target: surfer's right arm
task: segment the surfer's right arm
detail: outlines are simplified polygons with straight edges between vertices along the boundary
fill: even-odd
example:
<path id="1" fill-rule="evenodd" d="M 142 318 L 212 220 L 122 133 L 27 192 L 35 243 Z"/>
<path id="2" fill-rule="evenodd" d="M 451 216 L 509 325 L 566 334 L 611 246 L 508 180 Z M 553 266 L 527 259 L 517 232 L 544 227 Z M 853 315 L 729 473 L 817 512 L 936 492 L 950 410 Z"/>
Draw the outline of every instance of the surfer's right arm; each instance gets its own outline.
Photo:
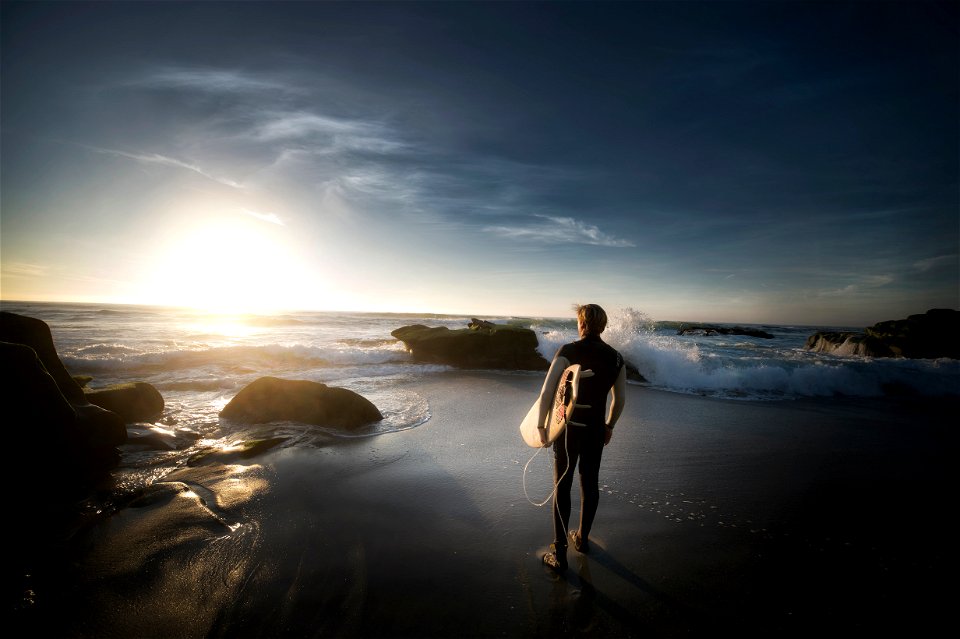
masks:
<path id="1" fill-rule="evenodd" d="M 542 387 L 539 399 L 540 412 L 537 424 L 538 426 L 541 441 L 545 446 L 547 437 L 546 424 L 547 418 L 551 409 L 555 392 L 560 379 L 564 371 L 570 364 L 569 360 L 561 356 L 554 357 L 554 359 L 546 375 L 544 383 Z"/>
<path id="2" fill-rule="evenodd" d="M 626 367 L 622 365 L 611 391 L 612 397 L 609 414 L 606 423 L 606 427 L 604 445 L 608 444 L 612 436 L 614 427 L 621 415 L 624 409 L 626 394 Z"/>

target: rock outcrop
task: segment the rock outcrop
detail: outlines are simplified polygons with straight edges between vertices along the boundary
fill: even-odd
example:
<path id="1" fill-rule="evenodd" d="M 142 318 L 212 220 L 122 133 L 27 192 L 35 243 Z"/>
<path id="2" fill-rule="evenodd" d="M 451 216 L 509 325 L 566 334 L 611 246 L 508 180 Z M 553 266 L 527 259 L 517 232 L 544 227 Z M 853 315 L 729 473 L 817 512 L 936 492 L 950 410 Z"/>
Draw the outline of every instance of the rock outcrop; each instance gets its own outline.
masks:
<path id="1" fill-rule="evenodd" d="M 416 361 L 449 365 L 461 368 L 521 370 L 547 370 L 550 364 L 537 352 L 538 338 L 532 329 L 487 323 L 468 328 L 452 330 L 445 327 L 429 327 L 422 325 L 405 326 L 394 330 L 391 334 L 406 345 Z"/>
<path id="2" fill-rule="evenodd" d="M 256 380 L 242 389 L 220 412 L 221 417 L 245 423 L 265 423 L 273 421 L 292 421 L 350 430 L 354 430 L 383 419 L 383 415 L 372 402 L 352 391 L 307 380 L 288 380 L 271 377 L 264 377 Z"/>
<path id="3" fill-rule="evenodd" d="M 84 396 L 88 402 L 119 415 L 126 424 L 137 422 L 152 421 L 162 414 L 164 407 L 164 401 L 162 396 L 156 388 L 144 381 L 135 383 L 119 384 L 100 389 L 90 390 L 84 390 Z"/>
<path id="4" fill-rule="evenodd" d="M 905 319 L 880 322 L 866 329 L 866 334 L 885 343 L 895 355 L 910 358 L 944 358 L 960 359 L 960 311 L 949 309 L 932 309 L 923 314 L 912 315 Z"/>
<path id="5" fill-rule="evenodd" d="M 844 355 L 854 355 L 874 357 L 897 357 L 930 359 L 941 358 L 960 359 L 960 311 L 948 309 L 933 309 L 924 314 L 911 315 L 907 319 L 884 321 L 867 328 L 863 333 L 851 332 L 818 332 L 808 337 L 805 348 L 812 351 Z"/>

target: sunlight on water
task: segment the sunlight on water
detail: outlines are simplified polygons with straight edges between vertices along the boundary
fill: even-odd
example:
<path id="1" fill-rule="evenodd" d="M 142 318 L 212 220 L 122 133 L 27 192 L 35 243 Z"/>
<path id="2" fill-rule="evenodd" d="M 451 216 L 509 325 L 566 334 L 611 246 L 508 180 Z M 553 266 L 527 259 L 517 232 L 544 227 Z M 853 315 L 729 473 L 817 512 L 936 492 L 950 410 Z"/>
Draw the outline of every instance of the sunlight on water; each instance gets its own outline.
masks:
<path id="1" fill-rule="evenodd" d="M 208 334 L 234 338 L 248 337 L 261 330 L 257 327 L 247 323 L 242 316 L 227 316 L 216 314 L 205 316 L 198 316 L 195 322 L 183 325 L 186 330 L 200 334 Z"/>

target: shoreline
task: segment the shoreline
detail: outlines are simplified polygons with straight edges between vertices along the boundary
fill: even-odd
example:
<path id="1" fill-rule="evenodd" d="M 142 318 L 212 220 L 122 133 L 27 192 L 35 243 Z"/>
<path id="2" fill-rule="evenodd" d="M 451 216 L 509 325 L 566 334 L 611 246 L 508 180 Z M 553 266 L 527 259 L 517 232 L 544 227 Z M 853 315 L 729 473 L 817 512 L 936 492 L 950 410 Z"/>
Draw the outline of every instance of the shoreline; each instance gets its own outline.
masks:
<path id="1" fill-rule="evenodd" d="M 806 400 L 747 402 L 688 396 L 629 385 L 627 407 L 601 467 L 602 496 L 589 556 L 570 551 L 570 570 L 561 578 L 541 567 L 539 557 L 551 539 L 549 507 L 535 508 L 524 498 L 521 472 L 533 452 L 519 438 L 518 425 L 543 381 L 538 376 L 459 371 L 441 374 L 409 384 L 429 401 L 432 418 L 419 428 L 325 446 L 276 449 L 251 459 L 175 471 L 145 503 L 129 506 L 73 541 L 75 567 L 66 566 L 23 619 L 61 636 L 304 636 L 545 636 L 591 634 L 614 636 L 697 636 L 724 630 L 752 636 L 801 636 L 826 628 L 857 633 L 932 630 L 945 618 L 946 594 L 937 587 L 947 575 L 946 527 L 928 518 L 947 503 L 946 456 L 955 437 L 937 416 L 945 405 L 956 415 L 957 400 Z M 550 494 L 550 451 L 531 462 L 527 485 L 532 497 Z M 574 522 L 580 497 L 574 489 Z"/>

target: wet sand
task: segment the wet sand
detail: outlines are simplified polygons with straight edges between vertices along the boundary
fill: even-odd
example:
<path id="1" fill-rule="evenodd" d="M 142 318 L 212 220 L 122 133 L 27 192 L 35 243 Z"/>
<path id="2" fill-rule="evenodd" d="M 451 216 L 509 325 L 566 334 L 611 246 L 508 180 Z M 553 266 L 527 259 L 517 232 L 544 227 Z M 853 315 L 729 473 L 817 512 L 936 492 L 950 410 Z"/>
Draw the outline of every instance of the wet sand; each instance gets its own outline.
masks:
<path id="1" fill-rule="evenodd" d="M 431 420 L 411 430 L 324 447 L 273 449 L 256 457 L 189 468 L 172 474 L 140 500 L 74 541 L 58 574 L 18 619 L 28 630 L 83 637 L 550 637 L 563 636 L 664 637 L 716 635 L 771 636 L 930 634 L 946 620 L 951 497 L 945 463 L 957 440 L 946 418 L 957 414 L 958 402 L 913 399 L 741 402 L 677 395 L 630 385 L 626 411 L 605 454 L 601 475 L 603 490 L 589 556 L 570 551 L 570 569 L 560 577 L 541 566 L 539 556 L 551 540 L 549 507 L 535 508 L 524 496 L 521 471 L 534 452 L 522 444 L 516 429 L 540 387 L 540 376 L 463 372 L 435 376 L 415 386 L 430 402 Z M 532 498 L 543 499 L 551 490 L 549 450 L 532 460 L 526 486 Z"/>

